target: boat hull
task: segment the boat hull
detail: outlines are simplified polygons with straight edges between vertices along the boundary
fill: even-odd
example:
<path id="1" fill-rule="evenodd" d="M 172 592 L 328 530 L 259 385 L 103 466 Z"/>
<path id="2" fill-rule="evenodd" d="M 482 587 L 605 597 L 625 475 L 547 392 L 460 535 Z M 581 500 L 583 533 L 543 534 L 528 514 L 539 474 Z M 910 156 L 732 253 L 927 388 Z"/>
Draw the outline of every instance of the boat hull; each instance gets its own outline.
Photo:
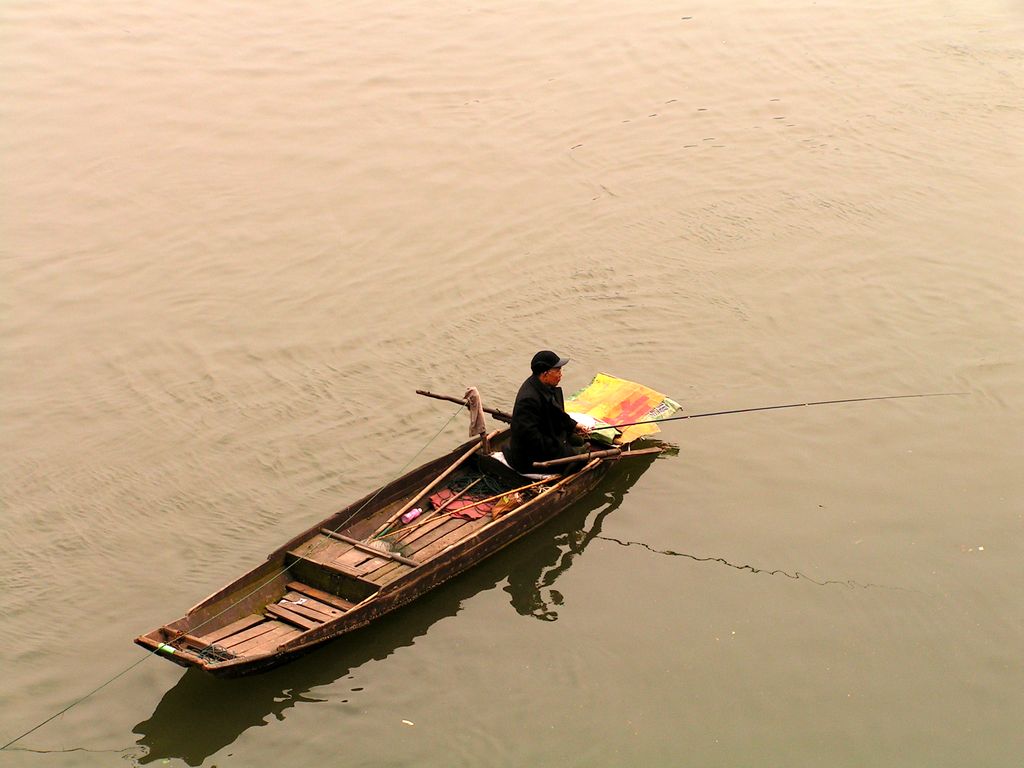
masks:
<path id="1" fill-rule="evenodd" d="M 185 616 L 136 638 L 136 643 L 184 667 L 196 667 L 216 676 L 235 677 L 263 671 L 287 662 L 341 636 L 368 625 L 439 587 L 547 522 L 592 491 L 607 471 L 609 462 L 594 458 L 572 474 L 555 477 L 538 493 L 501 516 L 465 523 L 455 520 L 423 523 L 425 531 L 434 524 L 434 532 L 418 537 L 423 542 L 406 564 L 387 555 L 378 557 L 363 546 L 323 540 L 342 530 L 348 543 L 367 541 L 388 517 L 423 495 L 423 489 L 457 467 L 475 466 L 480 472 L 502 475 L 506 483 L 530 481 L 482 456 L 476 441 L 469 441 L 448 454 L 426 463 L 303 532 L 270 554 L 266 561 L 193 607 Z M 333 545 L 342 554 L 330 562 L 313 545 L 330 550 Z M 491 434 L 491 447 L 500 447 L 508 432 Z M 357 571 L 345 564 L 365 556 Z M 242 626 L 225 640 L 219 637 Z M 230 651 L 220 645 L 235 642 Z"/>

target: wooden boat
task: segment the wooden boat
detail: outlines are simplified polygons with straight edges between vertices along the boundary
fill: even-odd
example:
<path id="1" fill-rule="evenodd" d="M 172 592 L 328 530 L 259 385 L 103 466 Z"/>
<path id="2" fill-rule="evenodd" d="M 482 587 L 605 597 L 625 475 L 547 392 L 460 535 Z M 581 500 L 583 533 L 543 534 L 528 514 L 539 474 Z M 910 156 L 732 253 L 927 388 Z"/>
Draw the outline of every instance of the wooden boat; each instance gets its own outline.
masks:
<path id="1" fill-rule="evenodd" d="M 605 451 L 593 451 L 579 468 L 566 475 L 551 475 L 539 481 L 522 476 L 491 455 L 507 444 L 508 430 L 482 435 L 417 468 L 307 529 L 268 555 L 266 561 L 194 606 L 182 617 L 136 638 L 136 643 L 176 663 L 226 677 L 245 675 L 281 664 L 347 632 L 362 627 L 431 590 L 538 527 L 593 489 L 616 457 Z M 430 495 L 450 488 L 449 500 L 461 485 L 464 503 L 472 498 L 465 486 L 474 482 L 500 490 L 491 513 L 469 520 L 444 511 L 444 504 L 403 525 L 401 515 L 417 507 L 427 509 Z M 622 453 L 623 457 L 660 451 L 660 447 Z"/>

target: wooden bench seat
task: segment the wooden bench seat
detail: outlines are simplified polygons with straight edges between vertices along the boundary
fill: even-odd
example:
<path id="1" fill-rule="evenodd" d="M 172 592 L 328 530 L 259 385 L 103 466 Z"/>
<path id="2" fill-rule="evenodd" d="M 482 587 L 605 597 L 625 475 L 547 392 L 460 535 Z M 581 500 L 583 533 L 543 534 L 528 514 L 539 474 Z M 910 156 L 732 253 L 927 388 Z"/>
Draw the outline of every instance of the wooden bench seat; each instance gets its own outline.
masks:
<path id="1" fill-rule="evenodd" d="M 308 597 L 318 601 L 326 607 L 332 607 L 344 611 L 351 609 L 355 605 L 351 601 L 302 583 L 297 581 L 292 581 L 287 584 L 287 588 L 302 596 Z"/>
<path id="2" fill-rule="evenodd" d="M 287 592 L 274 603 L 268 604 L 263 614 L 252 614 L 201 635 L 187 634 L 182 636 L 182 647 L 200 653 L 214 646 L 235 656 L 264 651 L 268 644 L 284 642 L 296 634 L 315 628 L 326 622 L 339 617 L 354 606 L 353 602 L 298 581 L 287 583 Z"/>
<path id="3" fill-rule="evenodd" d="M 351 603 L 357 603 L 379 590 L 381 585 L 367 576 L 363 569 L 366 564 L 371 564 L 373 568 L 393 561 L 361 551 L 349 544 L 318 533 L 288 552 L 285 560 L 296 580 L 329 594 L 336 595 Z M 409 565 L 397 564 L 408 570 Z"/>
<path id="4" fill-rule="evenodd" d="M 187 634 L 181 637 L 181 648 L 202 656 L 209 649 L 227 652 L 228 657 L 235 657 L 265 653 L 298 635 L 304 630 L 287 623 L 268 617 L 255 614 L 232 623 L 223 628 L 202 636 Z"/>

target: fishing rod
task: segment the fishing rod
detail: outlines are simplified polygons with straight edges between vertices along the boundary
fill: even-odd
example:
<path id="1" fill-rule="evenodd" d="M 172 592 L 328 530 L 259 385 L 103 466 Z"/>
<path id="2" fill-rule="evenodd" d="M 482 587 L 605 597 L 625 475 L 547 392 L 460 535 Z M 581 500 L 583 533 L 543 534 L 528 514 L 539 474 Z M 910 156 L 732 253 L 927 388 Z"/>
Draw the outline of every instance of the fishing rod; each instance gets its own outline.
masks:
<path id="1" fill-rule="evenodd" d="M 619 428 L 647 424 L 657 424 L 662 422 L 698 418 L 703 417 L 799 407 L 833 404 L 897 399 L 968 395 L 968 392 L 952 392 L 950 393 L 932 393 L 856 398 L 785 404 L 693 414 L 619 424 L 610 424 L 599 427 L 594 427 L 592 431 L 599 431 L 610 427 Z"/>

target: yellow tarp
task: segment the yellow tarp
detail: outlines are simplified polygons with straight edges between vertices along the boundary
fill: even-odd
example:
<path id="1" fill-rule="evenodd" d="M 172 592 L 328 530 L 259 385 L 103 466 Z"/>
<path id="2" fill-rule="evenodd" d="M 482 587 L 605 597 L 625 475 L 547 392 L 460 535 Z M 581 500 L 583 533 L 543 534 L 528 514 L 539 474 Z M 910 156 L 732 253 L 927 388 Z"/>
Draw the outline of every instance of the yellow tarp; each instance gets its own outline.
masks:
<path id="1" fill-rule="evenodd" d="M 663 394 L 637 383 L 599 372 L 585 388 L 574 394 L 565 402 L 565 410 L 570 413 L 586 414 L 599 422 L 611 425 L 666 418 L 681 410 L 681 406 Z M 661 431 L 654 423 L 621 428 L 621 437 L 615 442 L 625 444 L 644 436 Z M 602 436 L 613 437 L 616 433 L 609 430 L 600 430 Z"/>

